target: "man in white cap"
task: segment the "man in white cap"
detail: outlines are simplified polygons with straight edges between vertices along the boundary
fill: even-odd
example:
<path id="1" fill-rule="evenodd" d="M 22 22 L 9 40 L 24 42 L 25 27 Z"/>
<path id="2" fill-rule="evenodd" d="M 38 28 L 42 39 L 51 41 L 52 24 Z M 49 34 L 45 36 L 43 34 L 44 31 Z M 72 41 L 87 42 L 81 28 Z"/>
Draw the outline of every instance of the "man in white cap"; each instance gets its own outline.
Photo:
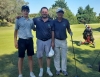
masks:
<path id="1" fill-rule="evenodd" d="M 66 59 L 67 55 L 67 49 L 68 49 L 67 45 L 67 41 L 66 40 L 67 36 L 66 31 L 68 31 L 68 32 L 72 37 L 72 31 L 71 33 L 70 25 L 68 20 L 64 18 L 63 17 L 64 12 L 62 8 L 58 8 L 60 9 L 57 9 L 56 14 L 57 12 L 57 17 L 54 21 L 53 23 L 54 27 L 54 31 L 55 41 L 55 52 L 54 61 L 54 65 L 56 69 L 56 74 L 59 75 L 61 70 L 62 72 L 66 77 L 68 75 L 67 70 L 67 66 L 66 68 L 67 62 L 67 57 Z M 60 54 L 61 56 L 61 67 L 60 64 Z"/>

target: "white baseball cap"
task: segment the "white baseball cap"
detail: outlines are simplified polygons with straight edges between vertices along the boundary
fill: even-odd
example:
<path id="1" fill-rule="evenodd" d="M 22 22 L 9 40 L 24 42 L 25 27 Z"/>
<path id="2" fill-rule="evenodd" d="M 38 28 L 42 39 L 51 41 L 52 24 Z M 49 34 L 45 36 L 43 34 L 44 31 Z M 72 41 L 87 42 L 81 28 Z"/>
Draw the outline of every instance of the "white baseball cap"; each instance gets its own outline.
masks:
<path id="1" fill-rule="evenodd" d="M 54 50 L 52 48 L 52 46 L 49 52 L 48 57 L 52 57 L 54 54 Z"/>
<path id="2" fill-rule="evenodd" d="M 56 13 L 62 12 L 63 14 L 64 12 L 62 8 L 58 8 L 56 11 Z"/>

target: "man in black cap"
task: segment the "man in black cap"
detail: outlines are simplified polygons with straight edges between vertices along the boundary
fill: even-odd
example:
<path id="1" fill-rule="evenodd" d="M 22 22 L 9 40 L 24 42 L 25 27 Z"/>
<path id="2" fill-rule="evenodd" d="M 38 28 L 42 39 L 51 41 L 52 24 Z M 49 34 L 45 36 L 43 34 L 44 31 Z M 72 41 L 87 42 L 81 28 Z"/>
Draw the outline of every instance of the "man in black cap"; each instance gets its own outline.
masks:
<path id="1" fill-rule="evenodd" d="M 57 13 L 56 11 L 57 15 L 57 19 L 55 19 L 53 23 L 54 29 L 55 43 L 55 49 L 54 47 L 55 51 L 54 60 L 54 65 L 56 69 L 56 74 L 59 75 L 61 70 L 62 72 L 66 77 L 68 75 L 67 70 L 67 66 L 66 68 L 67 62 L 67 57 L 66 59 L 67 53 L 67 49 L 68 49 L 67 45 L 67 41 L 66 40 L 67 36 L 66 31 L 68 31 L 68 32 L 72 37 L 72 31 L 71 33 L 70 25 L 68 20 L 63 18 L 63 16 L 64 12 L 62 8 L 57 9 Z M 60 64 L 60 54 L 61 56 L 61 67 Z"/>
<path id="2" fill-rule="evenodd" d="M 17 77 L 23 77 L 22 75 L 22 71 L 23 61 L 25 56 L 25 52 L 27 49 L 27 53 L 29 62 L 30 73 L 30 77 L 36 77 L 32 71 L 34 70 L 32 70 L 33 66 L 33 62 L 32 57 L 34 55 L 33 42 L 33 38 L 32 34 L 31 29 L 34 29 L 34 25 L 33 20 L 29 19 L 28 17 L 29 11 L 30 11 L 28 6 L 24 5 L 23 7 L 22 5 L 21 13 L 22 11 L 22 16 L 24 16 L 19 19 L 16 19 L 15 29 L 14 34 L 14 40 L 15 48 L 19 49 L 18 50 L 18 56 L 19 58 L 18 62 L 18 66 L 19 76 Z M 18 36 L 18 43 L 17 40 L 17 34 Z"/>

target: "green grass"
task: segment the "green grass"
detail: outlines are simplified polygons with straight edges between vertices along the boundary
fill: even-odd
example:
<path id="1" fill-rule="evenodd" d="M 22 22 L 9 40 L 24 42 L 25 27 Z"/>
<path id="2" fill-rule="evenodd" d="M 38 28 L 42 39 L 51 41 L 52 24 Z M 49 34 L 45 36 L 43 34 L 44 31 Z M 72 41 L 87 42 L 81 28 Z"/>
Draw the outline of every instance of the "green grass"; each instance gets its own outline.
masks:
<path id="1" fill-rule="evenodd" d="M 84 41 L 82 37 L 83 37 L 82 34 L 84 29 L 84 25 L 80 24 L 81 25 L 71 25 L 72 30 L 74 34 L 73 37 L 74 43 L 74 47 L 76 55 L 77 69 L 79 77 L 100 77 L 100 73 L 98 71 L 98 64 L 100 57 L 100 56 L 99 56 L 92 69 L 91 68 L 87 68 L 87 65 L 92 63 L 98 53 L 99 51 L 100 53 L 100 24 L 90 24 L 93 30 L 93 32 L 96 44 L 96 48 L 93 48 L 92 45 L 84 45 L 78 46 L 77 44 L 80 40 Z M 14 42 L 13 37 L 14 27 L 0 27 L 0 77 L 17 77 L 18 75 L 17 63 L 18 59 L 17 51 L 14 46 Z M 68 44 L 68 55 L 67 53 L 68 58 L 68 62 L 67 64 L 69 76 L 67 77 L 75 77 L 76 73 L 75 75 L 75 63 L 73 57 L 73 53 L 72 49 L 71 40 L 70 36 L 68 34 L 68 40 L 67 38 Z M 27 56 L 26 56 L 24 61 L 23 72 L 24 77 L 29 77 L 29 72 Z M 39 72 L 39 71 L 37 59 L 35 54 L 33 57 L 34 61 L 34 72 L 37 77 Z M 65 77 L 62 74 L 58 76 L 55 75 L 55 69 L 53 63 L 53 59 L 52 57 L 51 68 L 51 69 L 54 75 L 54 77 Z M 44 77 L 48 77 L 45 72 L 46 72 L 46 65 L 45 56 L 44 58 L 44 64 L 43 62 L 44 70 Z M 34 46 L 36 52 L 36 41 L 35 32 L 33 32 L 34 38 Z"/>

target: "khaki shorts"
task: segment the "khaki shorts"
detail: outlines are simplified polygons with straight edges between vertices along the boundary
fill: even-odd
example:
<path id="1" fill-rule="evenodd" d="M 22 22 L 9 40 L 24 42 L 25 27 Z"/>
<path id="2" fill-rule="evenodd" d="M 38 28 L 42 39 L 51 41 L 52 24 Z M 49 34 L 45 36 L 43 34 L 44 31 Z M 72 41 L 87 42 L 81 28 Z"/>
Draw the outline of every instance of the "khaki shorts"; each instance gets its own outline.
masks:
<path id="1" fill-rule="evenodd" d="M 44 41 L 37 39 L 37 57 L 39 58 L 43 57 L 44 51 L 46 53 L 46 57 L 48 57 L 48 54 L 50 50 L 51 44 L 51 39 L 50 39 L 46 41 Z"/>

